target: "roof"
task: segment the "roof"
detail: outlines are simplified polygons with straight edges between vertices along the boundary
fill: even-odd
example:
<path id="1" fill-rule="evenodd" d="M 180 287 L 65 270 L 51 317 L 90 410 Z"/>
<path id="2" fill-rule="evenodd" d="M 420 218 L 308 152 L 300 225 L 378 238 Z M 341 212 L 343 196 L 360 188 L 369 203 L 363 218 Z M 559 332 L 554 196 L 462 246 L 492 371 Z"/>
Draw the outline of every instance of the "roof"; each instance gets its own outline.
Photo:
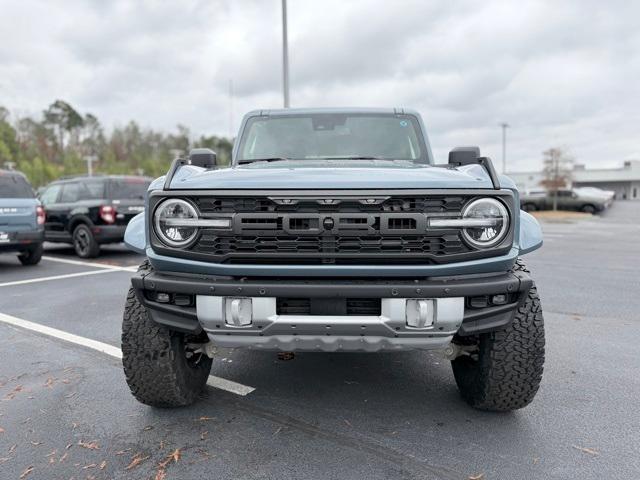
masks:
<path id="1" fill-rule="evenodd" d="M 404 114 L 419 115 L 415 110 L 397 107 L 393 108 L 389 107 L 385 108 L 368 107 L 325 107 L 323 108 L 296 108 L 255 110 L 248 112 L 246 116 L 279 115 L 277 116 L 296 115 L 325 114 L 344 114 L 355 113 L 384 114 Z"/>
<path id="2" fill-rule="evenodd" d="M 153 179 L 145 176 L 131 175 L 113 174 L 109 175 L 99 174 L 94 174 L 93 176 L 89 176 L 84 174 L 77 175 L 65 176 L 57 179 L 51 182 L 59 182 L 80 180 L 84 179 L 91 180 L 99 180 L 116 179 L 137 178 L 146 179 L 150 181 Z"/>

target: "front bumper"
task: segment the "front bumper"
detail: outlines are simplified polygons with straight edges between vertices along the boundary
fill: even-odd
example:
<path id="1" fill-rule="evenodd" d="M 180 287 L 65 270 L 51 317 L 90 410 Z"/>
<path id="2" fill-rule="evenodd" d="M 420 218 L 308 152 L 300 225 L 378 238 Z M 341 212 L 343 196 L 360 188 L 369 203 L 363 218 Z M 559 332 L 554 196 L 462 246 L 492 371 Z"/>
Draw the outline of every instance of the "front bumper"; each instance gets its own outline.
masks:
<path id="1" fill-rule="evenodd" d="M 176 330 L 194 334 L 204 331 L 215 344 L 226 347 L 243 347 L 274 350 L 366 351 L 443 348 L 450 343 L 454 335 L 467 336 L 504 328 L 510 322 L 533 282 L 524 272 L 507 272 L 497 274 L 442 278 L 359 280 L 297 279 L 258 279 L 151 272 L 141 271 L 131 279 L 140 301 L 147 307 L 152 320 Z M 308 299 L 351 298 L 364 299 L 381 299 L 380 315 L 301 315 L 279 314 L 276 306 L 278 297 Z M 424 300 L 433 308 L 432 321 L 423 327 L 415 328 L 409 325 L 408 312 L 415 299 Z M 251 323 L 241 326 L 229 320 L 230 313 L 226 303 L 237 299 L 245 299 L 250 309 Z M 507 301 L 503 304 L 478 306 L 477 300 L 502 295 Z M 166 293 L 162 303 L 157 301 L 159 293 Z"/>

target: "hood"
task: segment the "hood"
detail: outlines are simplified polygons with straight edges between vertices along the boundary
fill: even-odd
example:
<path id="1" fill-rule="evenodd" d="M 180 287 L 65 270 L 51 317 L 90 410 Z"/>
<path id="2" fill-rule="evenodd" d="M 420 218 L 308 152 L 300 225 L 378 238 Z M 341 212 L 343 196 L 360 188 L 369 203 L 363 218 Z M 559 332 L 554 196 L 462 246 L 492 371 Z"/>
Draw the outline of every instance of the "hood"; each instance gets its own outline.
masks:
<path id="1" fill-rule="evenodd" d="M 409 162 L 393 161 L 328 160 L 316 161 L 302 161 L 260 162 L 226 169 L 210 170 L 192 166 L 182 167 L 176 174 L 171 183 L 171 189 L 364 189 L 492 189 L 492 183 L 484 168 L 479 165 L 471 165 L 455 168 L 443 168 L 426 165 L 416 165 Z M 501 186 L 512 189 L 512 182 L 505 177 L 501 177 Z"/>

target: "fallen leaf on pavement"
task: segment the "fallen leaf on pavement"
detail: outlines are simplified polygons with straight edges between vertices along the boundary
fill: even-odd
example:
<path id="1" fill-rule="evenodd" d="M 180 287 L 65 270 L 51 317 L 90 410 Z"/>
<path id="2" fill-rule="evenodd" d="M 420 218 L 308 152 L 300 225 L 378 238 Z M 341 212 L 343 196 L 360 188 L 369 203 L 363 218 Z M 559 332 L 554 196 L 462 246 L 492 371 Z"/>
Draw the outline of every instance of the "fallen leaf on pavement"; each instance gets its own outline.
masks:
<path id="1" fill-rule="evenodd" d="M 215 417 L 202 416 L 195 420 L 198 421 L 208 421 L 215 420 Z"/>
<path id="2" fill-rule="evenodd" d="M 131 461 L 129 465 L 125 468 L 125 470 L 129 470 L 136 467 L 140 464 L 151 457 L 148 455 L 145 456 L 141 453 L 137 453 L 137 454 L 133 456 Z"/>
<path id="3" fill-rule="evenodd" d="M 577 446 L 578 445 L 573 445 L 573 449 L 574 448 L 588 454 L 595 456 L 600 455 L 598 454 L 600 453 L 595 450 L 590 448 Z"/>
<path id="4" fill-rule="evenodd" d="M 154 478 L 154 480 L 165 480 L 166 478 L 166 473 L 165 469 L 161 468 L 159 468 Z"/>
<path id="5" fill-rule="evenodd" d="M 0 433 L 4 433 L 5 431 L 1 426 L 0 429 Z"/>
<path id="6" fill-rule="evenodd" d="M 19 478 L 22 479 L 26 478 L 34 469 L 34 467 L 33 466 L 29 466 L 23 471 Z"/>
<path id="7" fill-rule="evenodd" d="M 96 450 L 99 449 L 99 445 L 95 441 L 91 442 L 88 443 L 83 441 L 79 441 L 78 444 L 80 446 L 84 448 L 92 450 Z"/>
<path id="8" fill-rule="evenodd" d="M 172 461 L 176 463 L 180 460 L 182 453 L 181 454 L 181 449 L 176 449 L 170 454 L 162 461 L 159 463 L 159 467 L 163 469 L 167 467 L 167 465 L 171 463 Z"/>
<path id="9" fill-rule="evenodd" d="M 470 475 L 468 478 L 468 480 L 482 480 L 484 479 L 484 475 L 485 474 L 481 473 L 477 475 Z"/>
<path id="10" fill-rule="evenodd" d="M 115 455 L 122 455 L 132 450 L 130 449 L 132 448 L 127 448 L 129 449 L 121 450 L 116 452 Z"/>
<path id="11" fill-rule="evenodd" d="M 34 446 L 38 446 L 42 444 L 42 442 L 32 441 L 29 442 Z"/>
<path id="12" fill-rule="evenodd" d="M 106 466 L 107 462 L 104 460 L 100 463 L 99 468 L 100 470 L 104 470 L 104 469 Z"/>
<path id="13" fill-rule="evenodd" d="M 97 464 L 95 463 L 94 463 L 81 467 L 86 470 L 87 469 L 93 468 L 97 467 Z"/>

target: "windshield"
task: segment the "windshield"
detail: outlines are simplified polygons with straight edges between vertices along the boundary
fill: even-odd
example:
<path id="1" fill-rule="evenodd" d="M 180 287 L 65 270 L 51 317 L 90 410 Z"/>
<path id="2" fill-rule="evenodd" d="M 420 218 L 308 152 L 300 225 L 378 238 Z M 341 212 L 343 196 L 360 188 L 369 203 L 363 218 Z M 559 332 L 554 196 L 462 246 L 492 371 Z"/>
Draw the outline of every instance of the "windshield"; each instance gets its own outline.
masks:
<path id="1" fill-rule="evenodd" d="M 427 151 L 418 122 L 414 116 L 408 115 L 355 113 L 343 114 L 323 114 L 311 114 L 253 117 L 249 119 L 243 133 L 238 152 L 238 162 L 262 159 L 323 159 L 372 158 L 390 160 L 406 160 L 424 163 L 429 163 Z"/>
<path id="2" fill-rule="evenodd" d="M 0 198 L 34 198 L 34 193 L 28 182 L 20 175 L 0 175 Z"/>
<path id="3" fill-rule="evenodd" d="M 150 179 L 139 177 L 129 177 L 131 178 L 115 179 L 111 179 L 111 199 L 124 200 L 143 199 L 150 183 Z"/>

